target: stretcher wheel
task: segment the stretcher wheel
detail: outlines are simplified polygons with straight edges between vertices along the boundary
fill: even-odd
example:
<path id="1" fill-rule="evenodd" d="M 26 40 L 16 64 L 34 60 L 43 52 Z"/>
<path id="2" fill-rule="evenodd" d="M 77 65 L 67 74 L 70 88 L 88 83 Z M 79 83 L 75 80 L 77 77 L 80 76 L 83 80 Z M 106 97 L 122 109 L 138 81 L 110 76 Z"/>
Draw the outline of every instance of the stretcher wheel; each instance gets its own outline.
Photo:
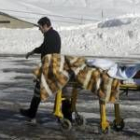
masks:
<path id="1" fill-rule="evenodd" d="M 123 118 L 120 123 L 117 123 L 115 119 L 113 122 L 113 129 L 117 131 L 121 131 L 124 127 L 125 125 Z"/>
<path id="2" fill-rule="evenodd" d="M 65 130 L 69 131 L 72 127 L 72 126 L 71 122 L 67 119 L 63 118 L 62 120 L 61 118 L 61 125 L 63 130 Z"/>
<path id="3" fill-rule="evenodd" d="M 75 115 L 75 121 L 78 126 L 80 126 L 85 125 L 86 121 L 84 117 L 82 115 L 76 114 L 75 113 L 76 117 Z"/>

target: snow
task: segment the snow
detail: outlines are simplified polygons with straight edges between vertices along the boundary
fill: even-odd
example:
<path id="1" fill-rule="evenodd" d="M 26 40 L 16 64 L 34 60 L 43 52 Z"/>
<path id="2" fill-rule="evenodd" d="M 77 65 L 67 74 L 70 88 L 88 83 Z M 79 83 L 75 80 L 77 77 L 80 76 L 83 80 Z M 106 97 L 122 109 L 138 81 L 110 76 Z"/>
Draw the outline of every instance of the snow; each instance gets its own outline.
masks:
<path id="1" fill-rule="evenodd" d="M 139 53 L 140 55 L 140 17 L 137 15 L 133 15 L 128 16 L 124 17 L 119 17 L 114 19 L 106 20 L 100 22 L 87 24 L 86 25 L 72 26 L 60 26 L 62 27 L 57 26 L 53 27 L 59 32 L 62 39 L 62 46 L 61 53 L 64 54 L 70 55 L 103 56 L 121 56 L 125 57 L 134 56 L 138 56 Z M 25 29 L 11 29 L 1 28 L 0 31 L 0 54 L 25 54 L 41 44 L 43 40 L 43 36 L 37 28 Z"/>
<path id="2" fill-rule="evenodd" d="M 131 56 L 138 57 L 140 53 L 140 25 L 140 0 L 103 0 L 105 1 L 97 0 L 81 0 L 77 1 L 73 0 L 41 0 L 43 1 L 35 0 L 0 0 L 0 11 L 30 22 L 37 23 L 37 20 L 43 16 L 48 16 L 52 20 L 53 26 L 60 33 L 62 40 L 62 46 L 61 53 L 69 55 L 100 56 L 120 56 L 127 57 Z M 41 44 L 43 40 L 43 36 L 37 28 L 27 29 L 14 29 L 0 28 L 0 54 L 25 54 Z"/>
<path id="3" fill-rule="evenodd" d="M 10 54 L 23 54 L 36 46 L 39 46 L 41 44 L 42 38 L 43 37 L 40 32 L 36 29 L 7 29 L 1 28 L 0 31 L 0 53 L 3 54 L 3 53 Z"/>

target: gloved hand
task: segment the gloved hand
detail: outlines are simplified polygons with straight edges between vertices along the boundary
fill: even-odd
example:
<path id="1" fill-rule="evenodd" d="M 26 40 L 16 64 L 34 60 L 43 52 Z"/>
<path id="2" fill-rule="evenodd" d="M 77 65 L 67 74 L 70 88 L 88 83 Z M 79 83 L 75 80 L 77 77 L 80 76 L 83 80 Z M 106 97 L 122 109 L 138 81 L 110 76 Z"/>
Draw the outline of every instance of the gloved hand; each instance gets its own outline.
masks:
<path id="1" fill-rule="evenodd" d="M 32 50 L 30 53 L 29 51 L 26 55 L 26 58 L 27 60 L 30 55 L 33 55 L 34 52 Z"/>

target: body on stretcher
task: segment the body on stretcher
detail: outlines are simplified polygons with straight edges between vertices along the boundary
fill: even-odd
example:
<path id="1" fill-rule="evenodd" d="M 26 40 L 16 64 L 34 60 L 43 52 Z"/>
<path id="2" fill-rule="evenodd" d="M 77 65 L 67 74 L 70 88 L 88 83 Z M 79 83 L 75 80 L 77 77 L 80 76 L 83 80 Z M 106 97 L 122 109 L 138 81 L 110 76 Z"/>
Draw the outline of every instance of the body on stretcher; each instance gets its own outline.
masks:
<path id="1" fill-rule="evenodd" d="M 110 60 L 102 59 L 89 59 L 91 60 L 87 60 L 87 64 L 90 66 L 94 66 L 102 69 L 107 71 L 107 74 L 111 77 L 118 79 L 121 81 L 120 89 L 124 91 L 122 92 L 128 94 L 128 91 L 131 90 L 140 90 L 140 64 L 122 64 L 124 65 L 118 64 Z"/>

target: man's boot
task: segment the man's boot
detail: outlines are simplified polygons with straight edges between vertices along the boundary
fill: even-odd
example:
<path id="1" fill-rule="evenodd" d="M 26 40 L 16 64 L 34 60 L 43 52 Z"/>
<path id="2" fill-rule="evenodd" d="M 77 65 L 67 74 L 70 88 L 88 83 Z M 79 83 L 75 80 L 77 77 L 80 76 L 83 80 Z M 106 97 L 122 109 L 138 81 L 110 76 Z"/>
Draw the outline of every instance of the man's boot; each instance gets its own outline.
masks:
<path id="1" fill-rule="evenodd" d="M 32 99 L 30 106 L 30 108 L 28 109 L 20 109 L 20 113 L 21 115 L 26 117 L 29 118 L 30 121 L 34 120 L 36 116 L 37 111 L 40 101 L 41 101 L 39 97 L 35 97 L 35 95 Z"/>

